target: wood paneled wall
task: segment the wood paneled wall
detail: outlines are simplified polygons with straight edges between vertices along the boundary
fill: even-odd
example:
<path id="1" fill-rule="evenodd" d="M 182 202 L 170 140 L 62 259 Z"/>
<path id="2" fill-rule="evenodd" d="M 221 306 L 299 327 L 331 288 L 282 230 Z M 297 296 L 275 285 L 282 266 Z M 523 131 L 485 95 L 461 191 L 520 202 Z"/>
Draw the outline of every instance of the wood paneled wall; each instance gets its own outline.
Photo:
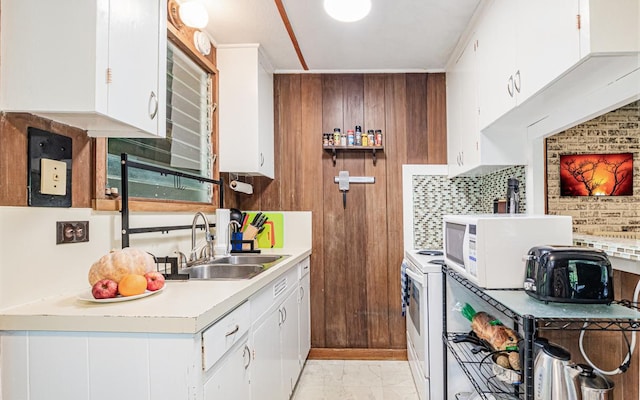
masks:
<path id="1" fill-rule="evenodd" d="M 72 138 L 72 207 L 91 207 L 91 200 L 93 184 L 92 139 L 87 136 L 86 131 L 55 122 L 29 114 L 19 113 L 0 113 L 0 206 L 28 206 L 27 192 L 28 180 L 28 127 L 33 127 Z"/>
<path id="2" fill-rule="evenodd" d="M 624 360 L 628 351 L 627 344 L 619 331 L 587 331 L 584 336 L 584 347 L 587 355 L 598 368 L 607 371 L 615 370 Z M 633 354 L 629 368 L 624 374 L 615 375 L 610 377 L 614 383 L 614 399 L 625 400 L 631 400 L 640 399 L 639 387 L 640 371 L 640 346 L 637 345 Z M 579 331 L 541 331 L 539 335 L 570 350 L 573 363 L 586 363 L 581 355 L 579 347 Z M 623 299 L 632 300 L 635 288 L 640 276 L 616 270 L 613 275 L 614 279 L 614 300 Z M 631 342 L 631 332 L 626 332 L 627 339 Z"/>
<path id="3" fill-rule="evenodd" d="M 400 314 L 400 266 L 403 256 L 402 198 L 402 164 L 413 163 L 446 164 L 445 74 L 303 74 L 299 75 L 276 75 L 274 80 L 275 106 L 275 179 L 249 178 L 254 184 L 253 196 L 227 192 L 226 207 L 235 206 L 247 210 L 311 210 L 313 214 L 313 252 L 311 260 L 311 305 L 312 347 L 317 348 L 335 348 L 406 349 L 404 318 Z M 377 152 L 377 165 L 373 165 L 371 152 L 339 152 L 335 167 L 329 153 L 322 150 L 322 132 L 332 132 L 334 128 L 351 129 L 356 125 L 362 125 L 363 129 L 382 129 L 384 137 L 384 152 Z M 333 179 L 343 169 L 352 176 L 374 176 L 376 184 L 352 184 L 347 194 L 346 209 L 342 203 L 342 195 Z"/>

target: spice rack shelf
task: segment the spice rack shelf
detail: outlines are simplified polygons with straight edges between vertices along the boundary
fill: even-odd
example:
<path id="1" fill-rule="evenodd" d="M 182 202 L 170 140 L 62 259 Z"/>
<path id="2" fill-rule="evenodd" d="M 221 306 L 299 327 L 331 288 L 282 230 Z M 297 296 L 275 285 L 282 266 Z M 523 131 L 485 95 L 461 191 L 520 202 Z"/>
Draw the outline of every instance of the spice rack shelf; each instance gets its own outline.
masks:
<path id="1" fill-rule="evenodd" d="M 450 352 L 482 399 L 523 399 L 530 400 L 534 398 L 533 356 L 534 358 L 533 342 L 539 332 L 547 330 L 630 331 L 640 331 L 640 312 L 618 304 L 576 304 L 554 303 L 545 304 L 530 297 L 521 289 L 504 289 L 490 290 L 479 288 L 455 271 L 444 265 L 442 269 L 443 289 L 443 343 L 446 351 Z M 522 361 L 523 369 L 521 385 L 511 385 L 502 383 L 495 378 L 488 363 L 484 362 L 484 356 L 480 354 L 473 354 L 466 343 L 453 343 L 455 333 L 447 331 L 447 280 L 457 283 L 457 287 L 473 294 L 486 303 L 512 320 L 514 329 L 523 334 L 524 357 Z M 445 376 L 447 369 L 447 356 L 444 360 Z"/>
<path id="2" fill-rule="evenodd" d="M 337 153 L 339 151 L 361 151 L 372 152 L 373 160 L 373 165 L 376 166 L 377 160 L 376 151 L 383 151 L 385 146 L 324 146 L 323 144 L 323 149 L 328 152 L 332 154 L 333 167 L 336 165 Z"/>

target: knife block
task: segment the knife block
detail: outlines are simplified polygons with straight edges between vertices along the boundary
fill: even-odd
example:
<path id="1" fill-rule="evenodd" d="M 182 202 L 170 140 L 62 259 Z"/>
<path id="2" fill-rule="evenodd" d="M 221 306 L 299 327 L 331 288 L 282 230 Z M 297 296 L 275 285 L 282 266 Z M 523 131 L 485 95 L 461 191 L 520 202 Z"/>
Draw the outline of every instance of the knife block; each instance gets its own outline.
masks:
<path id="1" fill-rule="evenodd" d="M 258 232 L 258 229 L 252 225 L 248 225 L 243 233 L 243 241 L 242 250 L 255 250 L 258 246 L 256 236 Z M 246 243 L 247 240 L 250 243 Z"/>
<path id="2" fill-rule="evenodd" d="M 240 236 L 239 233 L 234 234 L 231 241 L 232 249 L 232 253 L 259 253 L 262 251 L 256 247 L 258 247 L 257 239 L 255 237 L 257 234 L 257 228 L 251 225 L 249 225 L 241 235 L 241 239 L 237 239 L 235 235 Z"/>

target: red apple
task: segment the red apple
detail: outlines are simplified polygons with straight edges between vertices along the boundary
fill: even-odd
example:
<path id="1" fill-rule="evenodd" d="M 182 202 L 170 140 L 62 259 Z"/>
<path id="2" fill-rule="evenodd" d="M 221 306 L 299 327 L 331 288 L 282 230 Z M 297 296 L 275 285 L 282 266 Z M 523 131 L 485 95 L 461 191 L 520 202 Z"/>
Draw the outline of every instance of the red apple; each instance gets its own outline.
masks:
<path id="1" fill-rule="evenodd" d="M 118 290 L 118 285 L 115 281 L 108 279 L 102 279 L 94 284 L 92 288 L 92 294 L 96 299 L 100 299 L 113 298 L 117 296 Z"/>
<path id="2" fill-rule="evenodd" d="M 147 290 L 151 291 L 155 291 L 160 289 L 164 286 L 165 282 L 164 276 L 160 273 L 156 271 L 151 271 L 153 272 L 148 272 L 144 275 L 147 281 Z"/>

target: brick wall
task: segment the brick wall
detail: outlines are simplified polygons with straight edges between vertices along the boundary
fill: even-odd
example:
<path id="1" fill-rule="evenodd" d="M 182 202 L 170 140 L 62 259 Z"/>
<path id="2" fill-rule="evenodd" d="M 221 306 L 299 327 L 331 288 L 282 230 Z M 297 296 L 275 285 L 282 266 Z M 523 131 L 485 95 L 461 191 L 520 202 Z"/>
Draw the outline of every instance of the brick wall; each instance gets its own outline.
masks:
<path id="1" fill-rule="evenodd" d="M 596 234 L 604 231 L 615 232 L 640 231 L 640 101 L 636 101 L 620 108 L 562 132 L 546 139 L 547 161 L 547 209 L 549 214 L 568 215 L 573 217 L 574 232 L 586 234 Z M 560 196 L 560 171 L 559 154 L 619 153 L 632 152 L 634 156 L 634 187 L 632 196 L 607 197 L 600 196 L 582 197 L 572 197 Z"/>

